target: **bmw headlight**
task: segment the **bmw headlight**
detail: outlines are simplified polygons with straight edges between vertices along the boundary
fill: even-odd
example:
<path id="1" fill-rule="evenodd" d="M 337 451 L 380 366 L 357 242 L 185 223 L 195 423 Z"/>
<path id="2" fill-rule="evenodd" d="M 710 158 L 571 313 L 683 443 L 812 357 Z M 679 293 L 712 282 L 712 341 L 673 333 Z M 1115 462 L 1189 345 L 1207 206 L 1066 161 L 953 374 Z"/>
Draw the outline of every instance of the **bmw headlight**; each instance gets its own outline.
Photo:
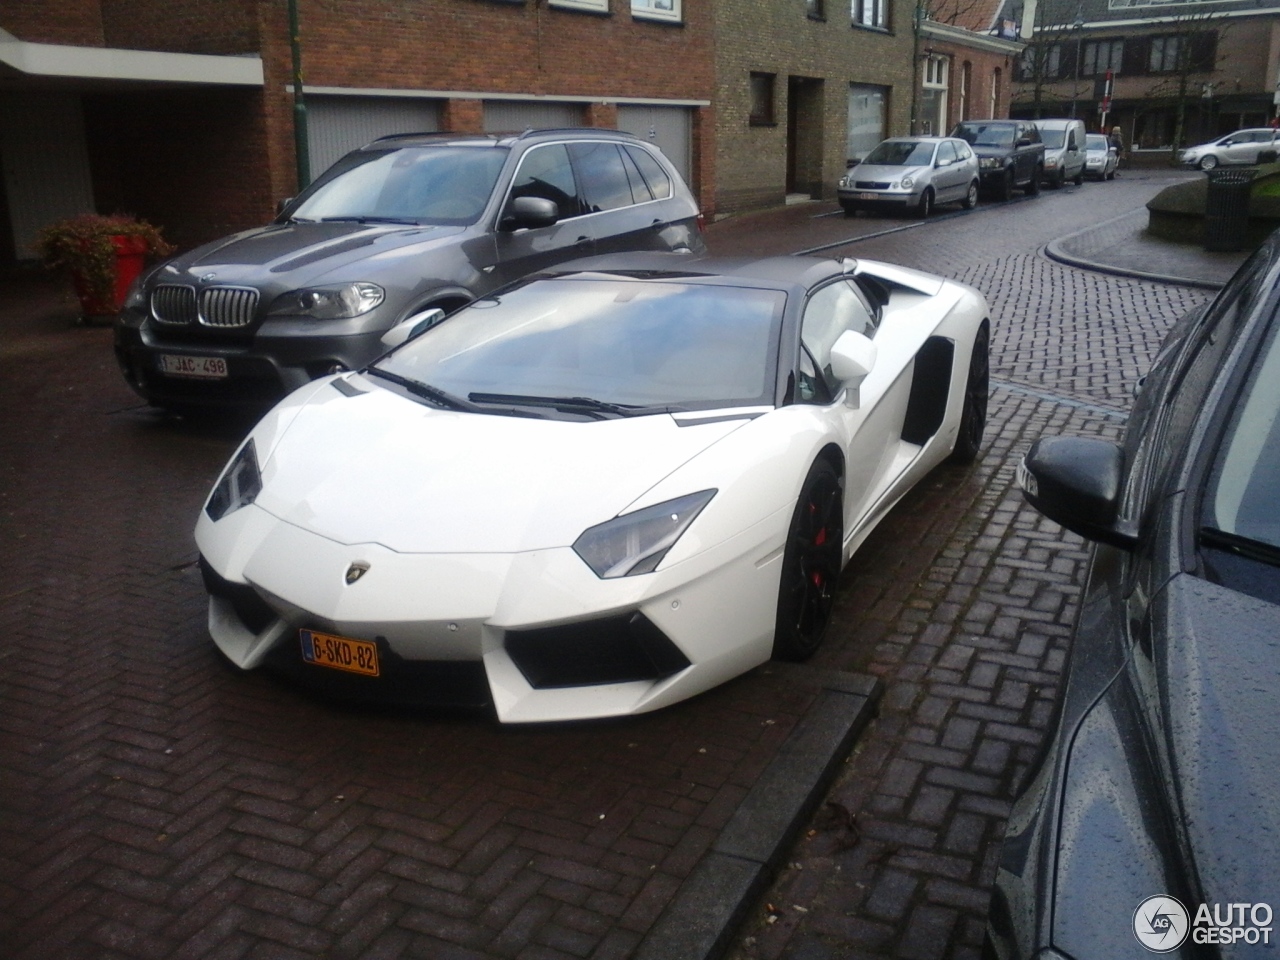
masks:
<path id="1" fill-rule="evenodd" d="M 986 170 L 995 169 L 1000 166 L 1000 161 L 996 158 L 989 158 L 985 157 L 979 159 L 980 168 Z"/>
<path id="2" fill-rule="evenodd" d="M 367 282 L 316 286 L 292 291 L 278 297 L 272 305 L 269 314 L 274 316 L 285 315 L 310 317 L 316 319 L 347 319 L 366 314 L 381 304 L 385 298 L 385 291 L 380 285 Z"/>
<path id="3" fill-rule="evenodd" d="M 211 520 L 217 521 L 236 510 L 253 502 L 262 489 L 262 481 L 254 441 L 250 438 L 227 466 L 208 499 L 205 510 Z"/>
<path id="4" fill-rule="evenodd" d="M 580 535 L 573 545 L 573 549 L 598 577 L 609 579 L 652 572 L 717 491 L 709 489 L 619 516 L 590 528 Z"/>

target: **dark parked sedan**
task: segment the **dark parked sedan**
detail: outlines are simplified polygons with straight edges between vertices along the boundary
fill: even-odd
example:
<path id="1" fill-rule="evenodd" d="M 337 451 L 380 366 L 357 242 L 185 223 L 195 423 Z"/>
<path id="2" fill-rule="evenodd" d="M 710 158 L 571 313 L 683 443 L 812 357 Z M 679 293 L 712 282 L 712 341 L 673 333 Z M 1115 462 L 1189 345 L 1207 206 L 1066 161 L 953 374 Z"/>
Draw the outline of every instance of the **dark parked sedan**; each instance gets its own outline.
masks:
<path id="1" fill-rule="evenodd" d="M 522 276 L 588 254 L 638 250 L 703 252 L 698 206 L 673 166 L 656 148 L 633 136 L 613 130 L 573 129 L 506 135 L 425 134 L 384 137 L 340 159 L 270 225 L 237 234 L 177 256 L 140 279 L 128 297 L 116 329 L 116 355 L 129 385 L 151 403 L 169 408 L 218 407 L 264 408 L 292 390 L 327 373 L 361 367 L 387 350 L 386 332 L 409 320 L 426 323 Z"/>
<path id="2" fill-rule="evenodd" d="M 1187 316 L 1171 333 L 1143 385 L 1123 444 L 1078 437 L 1041 438 L 1019 468 L 1026 499 L 1050 518 L 1097 544 L 1079 611 L 1058 727 L 1010 817 L 989 918 L 987 952 L 997 957 L 1109 960 L 1159 953 L 1182 957 L 1275 957 L 1274 910 L 1280 909 L 1280 459 L 1280 243 L 1279 233 L 1248 261 L 1210 305 Z"/>

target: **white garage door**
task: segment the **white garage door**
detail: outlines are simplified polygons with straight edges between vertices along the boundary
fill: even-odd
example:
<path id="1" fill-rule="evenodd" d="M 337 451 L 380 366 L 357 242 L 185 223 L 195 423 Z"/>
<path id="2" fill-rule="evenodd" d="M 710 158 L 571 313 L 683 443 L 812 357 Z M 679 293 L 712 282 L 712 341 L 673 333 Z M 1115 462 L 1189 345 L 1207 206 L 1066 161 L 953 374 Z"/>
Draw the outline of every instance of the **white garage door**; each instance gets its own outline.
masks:
<path id="1" fill-rule="evenodd" d="M 308 119 L 308 142 L 311 176 L 316 177 L 343 155 L 382 136 L 400 133 L 435 132 L 440 128 L 440 109 L 438 101 L 424 98 L 405 98 L 309 95 L 306 99 Z"/>
<path id="2" fill-rule="evenodd" d="M 690 182 L 692 110 L 686 107 L 635 105 L 618 105 L 618 127 L 657 145 L 672 162 L 686 182 Z"/>
<path id="3" fill-rule="evenodd" d="M 573 103 L 532 101 L 484 101 L 484 128 L 486 132 L 520 132 L 527 129 L 573 127 L 583 125 L 582 104 Z"/>

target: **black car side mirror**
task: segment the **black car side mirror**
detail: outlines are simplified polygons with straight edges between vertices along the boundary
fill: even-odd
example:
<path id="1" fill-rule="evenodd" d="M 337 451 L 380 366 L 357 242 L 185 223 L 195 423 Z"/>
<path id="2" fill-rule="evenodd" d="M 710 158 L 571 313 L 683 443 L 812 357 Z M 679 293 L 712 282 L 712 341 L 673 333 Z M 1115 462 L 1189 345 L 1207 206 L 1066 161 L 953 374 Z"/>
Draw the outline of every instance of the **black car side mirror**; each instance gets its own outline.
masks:
<path id="1" fill-rule="evenodd" d="M 1125 550 L 1133 550 L 1137 543 L 1137 531 L 1132 525 L 1119 522 L 1118 513 L 1124 478 L 1124 452 L 1119 445 L 1102 439 L 1079 437 L 1046 437 L 1035 442 L 1018 468 L 1018 479 L 1026 500 L 1048 518 L 1088 540 L 1100 542 Z"/>
<path id="2" fill-rule="evenodd" d="M 500 228 L 507 231 L 512 231 L 523 228 L 534 228 L 552 225 L 558 221 L 560 214 L 558 205 L 553 201 L 545 198 L 529 196 L 515 197 L 510 203 L 500 223 Z"/>

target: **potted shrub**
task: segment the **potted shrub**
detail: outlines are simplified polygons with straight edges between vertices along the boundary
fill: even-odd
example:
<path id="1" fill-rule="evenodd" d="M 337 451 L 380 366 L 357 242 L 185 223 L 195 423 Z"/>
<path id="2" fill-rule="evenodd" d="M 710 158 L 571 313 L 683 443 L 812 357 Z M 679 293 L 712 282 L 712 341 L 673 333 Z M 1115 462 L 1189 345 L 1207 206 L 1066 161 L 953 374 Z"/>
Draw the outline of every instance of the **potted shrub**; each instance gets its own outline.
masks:
<path id="1" fill-rule="evenodd" d="M 130 286 L 142 269 L 148 256 L 166 256 L 175 249 L 164 240 L 159 229 L 145 221 L 123 215 L 84 214 L 52 223 L 41 230 L 36 239 L 36 248 L 44 264 L 51 269 L 62 270 L 70 274 L 80 301 L 83 319 L 114 316 L 118 313 Z"/>

